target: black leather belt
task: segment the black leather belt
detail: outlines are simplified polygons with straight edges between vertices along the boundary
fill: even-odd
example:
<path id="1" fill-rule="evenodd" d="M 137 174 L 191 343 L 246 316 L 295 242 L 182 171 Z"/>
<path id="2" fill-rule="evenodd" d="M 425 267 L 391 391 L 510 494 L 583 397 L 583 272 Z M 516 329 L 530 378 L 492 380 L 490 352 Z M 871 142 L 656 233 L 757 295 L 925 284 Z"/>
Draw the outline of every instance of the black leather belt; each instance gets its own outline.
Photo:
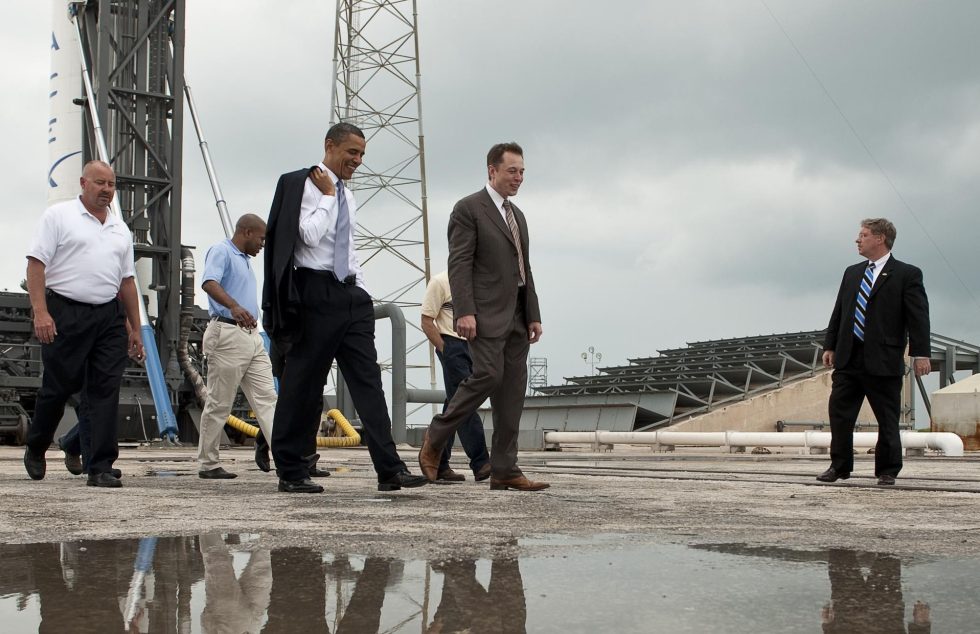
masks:
<path id="1" fill-rule="evenodd" d="M 68 304 L 92 308 L 98 308 L 110 304 L 116 300 L 114 299 L 102 304 L 95 304 L 78 301 L 58 293 L 50 289 L 45 289 L 45 293 L 47 297 L 55 298 Z"/>
<path id="2" fill-rule="evenodd" d="M 356 276 L 352 274 L 341 280 L 337 277 L 333 271 L 329 270 L 312 269 L 303 267 L 297 267 L 295 271 L 307 274 L 311 274 L 322 277 L 327 277 L 343 285 L 348 286 L 356 284 Z"/>
<path id="3" fill-rule="evenodd" d="M 224 323 L 237 326 L 238 322 L 233 319 L 221 316 L 216 316 L 211 319 Z"/>

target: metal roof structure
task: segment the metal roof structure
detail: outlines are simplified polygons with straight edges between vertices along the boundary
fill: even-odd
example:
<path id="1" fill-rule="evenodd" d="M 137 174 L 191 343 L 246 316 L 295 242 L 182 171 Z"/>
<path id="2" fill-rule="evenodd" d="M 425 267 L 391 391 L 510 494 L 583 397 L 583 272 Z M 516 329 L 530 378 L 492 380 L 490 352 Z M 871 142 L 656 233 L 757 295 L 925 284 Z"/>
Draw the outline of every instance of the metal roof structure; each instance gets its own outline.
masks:
<path id="1" fill-rule="evenodd" d="M 612 411 L 598 414 L 600 409 L 632 407 L 636 417 L 627 423 L 621 412 L 615 416 L 617 427 L 627 431 L 636 431 L 674 424 L 738 401 L 830 371 L 821 364 L 825 330 L 807 331 L 695 342 L 680 348 L 658 350 L 658 356 L 630 358 L 627 365 L 600 367 L 597 375 L 566 377 L 564 385 L 535 387 L 525 409 L 537 409 L 541 425 L 566 429 L 591 428 L 595 420 L 611 417 Z M 939 371 L 941 387 L 954 381 L 953 372 L 967 370 L 980 373 L 980 347 L 933 333 L 931 337 L 933 369 Z M 928 392 L 918 379 L 919 389 L 928 410 Z"/>

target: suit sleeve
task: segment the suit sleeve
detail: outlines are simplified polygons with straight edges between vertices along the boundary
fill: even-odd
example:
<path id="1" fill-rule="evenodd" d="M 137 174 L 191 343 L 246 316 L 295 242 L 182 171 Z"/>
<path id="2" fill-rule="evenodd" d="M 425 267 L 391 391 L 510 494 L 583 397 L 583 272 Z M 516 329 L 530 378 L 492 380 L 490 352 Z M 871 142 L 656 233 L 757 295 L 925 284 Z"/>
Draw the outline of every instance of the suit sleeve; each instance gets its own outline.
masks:
<path id="1" fill-rule="evenodd" d="M 262 298 L 262 309 L 263 327 L 268 334 L 275 330 L 276 320 L 276 312 L 278 308 L 278 297 L 274 263 L 277 252 L 276 243 L 279 214 L 283 199 L 285 187 L 284 182 L 285 174 L 279 178 L 267 222 L 266 243 L 264 250 L 264 274 Z"/>
<path id="2" fill-rule="evenodd" d="M 924 287 L 922 271 L 916 267 L 910 267 L 909 278 L 903 289 L 903 307 L 906 317 L 909 339 L 909 355 L 915 357 L 931 357 L 931 331 L 927 296 Z"/>
<path id="3" fill-rule="evenodd" d="M 843 299 L 847 275 L 847 271 L 845 271 L 837 296 L 837 297 L 827 329 L 825 337 L 824 348 L 825 351 L 836 351 L 837 341 L 841 324 Z"/>
<path id="4" fill-rule="evenodd" d="M 455 320 L 466 315 L 477 315 L 473 287 L 473 268 L 477 245 L 477 229 L 472 210 L 461 201 L 455 206 L 450 218 L 448 228 L 448 239 L 449 249 L 448 264 L 450 284 L 453 300 Z"/>

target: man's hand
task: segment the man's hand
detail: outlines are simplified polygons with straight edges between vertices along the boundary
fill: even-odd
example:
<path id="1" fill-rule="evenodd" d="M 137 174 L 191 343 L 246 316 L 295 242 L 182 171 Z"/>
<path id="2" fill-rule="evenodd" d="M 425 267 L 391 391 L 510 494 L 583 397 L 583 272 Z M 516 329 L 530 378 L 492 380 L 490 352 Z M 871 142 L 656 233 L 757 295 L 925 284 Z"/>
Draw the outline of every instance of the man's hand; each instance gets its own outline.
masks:
<path id="1" fill-rule="evenodd" d="M 36 310 L 33 321 L 35 335 L 40 342 L 46 344 L 52 343 L 57 334 L 57 330 L 53 319 L 49 313 L 45 311 L 38 313 Z"/>
<path id="2" fill-rule="evenodd" d="M 477 329 L 475 315 L 466 315 L 459 318 L 456 322 L 456 332 L 462 337 L 469 341 L 475 339 L 477 335 Z"/>
<path id="3" fill-rule="evenodd" d="M 822 355 L 822 359 L 824 366 L 830 368 L 834 367 L 835 352 L 831 350 L 825 350 Z"/>
<path id="4" fill-rule="evenodd" d="M 921 357 L 915 359 L 913 363 L 913 367 L 916 378 L 927 375 L 931 372 L 931 359 Z"/>
<path id="5" fill-rule="evenodd" d="M 251 313 L 240 305 L 236 305 L 234 308 L 230 309 L 233 318 L 239 326 L 248 329 L 253 329 L 257 327 L 257 320 Z"/>
<path id="6" fill-rule="evenodd" d="M 131 329 L 128 334 L 128 356 L 135 361 L 142 363 L 145 357 L 145 353 L 144 348 L 139 331 Z"/>
<path id="7" fill-rule="evenodd" d="M 315 166 L 310 169 L 309 178 L 324 196 L 336 196 L 336 191 L 334 183 L 328 172 L 324 171 L 318 166 Z"/>
<path id="8" fill-rule="evenodd" d="M 543 333 L 542 327 L 540 322 L 531 322 L 528 326 L 528 330 L 529 340 L 531 344 L 535 343 L 540 340 Z"/>

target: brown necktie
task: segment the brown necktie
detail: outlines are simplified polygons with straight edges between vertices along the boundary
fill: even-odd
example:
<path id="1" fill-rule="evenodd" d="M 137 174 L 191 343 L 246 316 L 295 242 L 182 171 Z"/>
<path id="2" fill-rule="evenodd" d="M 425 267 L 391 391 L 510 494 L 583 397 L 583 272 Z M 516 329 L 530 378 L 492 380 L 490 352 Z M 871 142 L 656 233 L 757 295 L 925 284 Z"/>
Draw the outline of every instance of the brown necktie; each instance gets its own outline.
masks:
<path id="1" fill-rule="evenodd" d="M 522 285 L 526 284 L 526 278 L 523 252 L 521 244 L 520 234 L 513 211 L 512 206 L 509 200 L 504 200 L 503 205 L 505 212 L 506 220 L 511 232 L 517 251 L 521 284 Z"/>

